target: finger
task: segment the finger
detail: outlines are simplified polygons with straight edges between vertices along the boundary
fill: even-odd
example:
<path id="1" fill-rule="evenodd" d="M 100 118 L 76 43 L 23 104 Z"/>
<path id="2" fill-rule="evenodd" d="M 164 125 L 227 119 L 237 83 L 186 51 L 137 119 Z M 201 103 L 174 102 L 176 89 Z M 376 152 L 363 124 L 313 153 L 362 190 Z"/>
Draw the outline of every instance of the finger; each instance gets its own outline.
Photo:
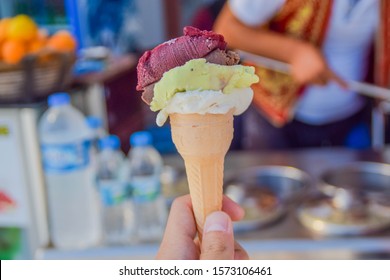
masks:
<path id="1" fill-rule="evenodd" d="M 234 258 L 235 248 L 232 222 L 229 216 L 224 212 L 220 211 L 216 211 L 207 216 L 204 227 L 202 244 L 201 245 L 201 252 L 200 259 L 219 260 L 233 260 Z"/>
<path id="2" fill-rule="evenodd" d="M 235 242 L 234 251 L 235 249 L 234 255 L 234 259 L 237 260 L 249 260 L 249 256 L 248 254 L 242 246 L 236 241 Z"/>
<path id="3" fill-rule="evenodd" d="M 317 75 L 312 81 L 312 83 L 317 85 L 324 86 L 328 84 L 333 78 L 333 75 L 335 75 L 331 70 L 327 68 L 322 72 Z"/>
<path id="4" fill-rule="evenodd" d="M 336 82 L 338 84 L 344 89 L 348 89 L 348 85 L 347 82 L 331 70 L 329 69 L 327 73 L 328 79 L 332 80 Z"/>
<path id="5" fill-rule="evenodd" d="M 197 259 L 200 254 L 194 254 L 194 252 L 199 253 L 199 250 L 193 241 L 196 235 L 196 225 L 195 225 L 190 196 L 186 195 L 175 199 L 172 204 L 168 220 L 163 239 L 161 243 L 160 248 L 157 255 L 157 259 Z"/>
<path id="6" fill-rule="evenodd" d="M 317 77 L 310 82 L 312 84 L 313 84 L 321 86 L 325 86 L 328 82 L 328 80 L 326 78 L 322 77 Z"/>
<path id="7" fill-rule="evenodd" d="M 163 239 L 161 243 L 160 248 L 157 255 L 157 259 L 193 259 L 199 257 L 199 242 L 193 242 L 195 235 L 196 237 L 196 227 L 194 221 L 191 199 L 189 195 L 187 195 L 175 199 L 171 207 L 169 216 Z M 224 196 L 223 201 L 222 210 L 228 214 L 232 220 L 237 221 L 243 218 L 244 214 L 244 210 L 235 202 L 226 196 Z M 195 246 L 190 250 L 183 250 L 183 248 L 188 248 L 188 246 L 192 246 L 192 242 Z M 189 253 L 194 251 L 198 254 Z"/>
<path id="8" fill-rule="evenodd" d="M 238 221 L 242 219 L 244 217 L 245 213 L 244 209 L 238 204 L 228 197 L 224 195 L 223 198 L 222 211 L 226 212 L 230 217 L 233 221 Z"/>

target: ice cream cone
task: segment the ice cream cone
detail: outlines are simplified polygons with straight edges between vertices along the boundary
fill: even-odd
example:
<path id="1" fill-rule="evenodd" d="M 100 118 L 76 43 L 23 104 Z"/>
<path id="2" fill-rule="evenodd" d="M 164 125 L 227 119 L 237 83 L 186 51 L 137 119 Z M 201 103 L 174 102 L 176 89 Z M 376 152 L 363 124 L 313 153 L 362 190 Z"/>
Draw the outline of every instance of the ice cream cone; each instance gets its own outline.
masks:
<path id="1" fill-rule="evenodd" d="M 204 222 L 207 215 L 214 211 L 221 210 L 222 206 L 223 184 L 224 158 L 230 146 L 233 136 L 233 115 L 232 110 L 225 114 L 170 114 L 170 121 L 173 141 L 184 160 L 195 217 L 197 225 L 197 230 L 201 241 Z"/>

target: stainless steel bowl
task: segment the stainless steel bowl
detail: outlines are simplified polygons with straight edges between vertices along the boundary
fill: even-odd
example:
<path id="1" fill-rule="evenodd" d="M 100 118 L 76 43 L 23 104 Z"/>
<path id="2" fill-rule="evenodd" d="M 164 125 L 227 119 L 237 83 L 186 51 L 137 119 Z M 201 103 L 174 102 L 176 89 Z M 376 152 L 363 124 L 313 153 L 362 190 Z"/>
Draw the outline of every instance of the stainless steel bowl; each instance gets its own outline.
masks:
<path id="1" fill-rule="evenodd" d="M 232 184 L 239 184 L 244 187 L 249 186 L 269 189 L 276 193 L 279 199 L 285 204 L 294 202 L 306 195 L 312 185 L 312 179 L 308 174 L 301 170 L 290 166 L 257 166 L 227 173 L 225 177 L 225 187 L 226 187 Z"/>
<path id="2" fill-rule="evenodd" d="M 250 230 L 268 225 L 282 218 L 290 204 L 298 202 L 306 194 L 310 187 L 312 182 L 310 177 L 304 172 L 298 169 L 287 166 L 260 166 L 240 170 L 228 172 L 225 177 L 224 191 L 226 195 L 230 197 L 244 208 L 246 212 L 245 216 L 243 220 L 235 223 L 235 231 L 245 231 Z"/>
<path id="3" fill-rule="evenodd" d="M 322 192 L 332 198 L 335 207 L 342 210 L 347 210 L 354 206 L 353 205 L 360 204 L 361 207 L 368 205 L 382 210 L 377 212 L 389 216 L 390 210 L 390 164 L 371 162 L 355 162 L 336 169 L 330 169 L 324 172 L 320 177 L 320 182 L 319 187 Z"/>
<path id="4" fill-rule="evenodd" d="M 324 172 L 320 177 L 320 190 L 325 194 L 329 196 L 335 196 L 340 188 L 348 190 L 367 194 L 384 193 L 390 194 L 390 164 L 371 162 L 354 162 L 340 168 L 330 169 Z"/>
<path id="5" fill-rule="evenodd" d="M 317 233 L 324 235 L 361 235 L 371 233 L 385 229 L 390 226 L 390 165 L 381 163 L 369 162 L 355 162 L 344 166 L 327 170 L 319 178 L 319 189 L 329 197 L 318 201 L 303 204 L 298 211 L 298 218 L 304 226 Z"/>

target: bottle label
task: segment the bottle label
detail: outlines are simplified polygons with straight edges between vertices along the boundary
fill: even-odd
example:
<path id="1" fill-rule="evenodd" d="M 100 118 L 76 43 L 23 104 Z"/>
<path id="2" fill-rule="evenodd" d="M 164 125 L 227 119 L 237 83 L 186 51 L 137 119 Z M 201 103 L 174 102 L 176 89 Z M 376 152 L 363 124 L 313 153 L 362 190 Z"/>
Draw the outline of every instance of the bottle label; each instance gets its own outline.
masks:
<path id="1" fill-rule="evenodd" d="M 86 167 L 90 162 L 90 152 L 91 144 L 89 140 L 85 141 L 81 141 L 77 143 L 65 144 L 45 144 L 41 145 L 43 164 L 44 168 L 46 172 L 60 173 L 72 171 L 80 169 Z"/>
<path id="2" fill-rule="evenodd" d="M 152 201 L 157 198 L 157 197 L 160 193 L 161 186 L 160 184 L 160 180 L 159 176 L 150 176 L 146 177 L 136 176 L 131 179 L 132 194 L 134 201 L 139 202 L 143 202 Z"/>
<path id="3" fill-rule="evenodd" d="M 125 200 L 126 196 L 126 184 L 118 180 L 99 180 L 98 182 L 98 186 L 100 193 L 103 205 L 106 206 L 114 206 L 119 204 Z"/>

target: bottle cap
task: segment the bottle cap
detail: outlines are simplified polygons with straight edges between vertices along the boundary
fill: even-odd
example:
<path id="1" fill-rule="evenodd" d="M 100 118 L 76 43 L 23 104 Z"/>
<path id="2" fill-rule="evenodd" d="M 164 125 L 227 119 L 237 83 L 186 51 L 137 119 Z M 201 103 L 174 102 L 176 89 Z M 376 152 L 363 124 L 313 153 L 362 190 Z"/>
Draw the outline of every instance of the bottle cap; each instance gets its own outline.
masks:
<path id="1" fill-rule="evenodd" d="M 135 147 L 136 146 L 147 146 L 152 144 L 152 136 L 149 132 L 145 131 L 134 132 L 130 137 L 130 142 L 131 146 Z"/>
<path id="2" fill-rule="evenodd" d="M 90 128 L 95 129 L 102 127 L 102 122 L 101 118 L 94 116 L 88 116 L 86 119 L 87 124 Z"/>
<path id="3" fill-rule="evenodd" d="M 62 92 L 58 92 L 60 93 L 55 93 L 49 96 L 48 99 L 48 105 L 51 107 L 59 106 L 64 105 L 70 104 L 70 96 L 68 93 Z"/>
<path id="4" fill-rule="evenodd" d="M 107 148 L 118 149 L 119 149 L 120 145 L 120 140 L 118 136 L 114 135 L 108 135 L 99 140 L 99 146 L 102 150 Z"/>

